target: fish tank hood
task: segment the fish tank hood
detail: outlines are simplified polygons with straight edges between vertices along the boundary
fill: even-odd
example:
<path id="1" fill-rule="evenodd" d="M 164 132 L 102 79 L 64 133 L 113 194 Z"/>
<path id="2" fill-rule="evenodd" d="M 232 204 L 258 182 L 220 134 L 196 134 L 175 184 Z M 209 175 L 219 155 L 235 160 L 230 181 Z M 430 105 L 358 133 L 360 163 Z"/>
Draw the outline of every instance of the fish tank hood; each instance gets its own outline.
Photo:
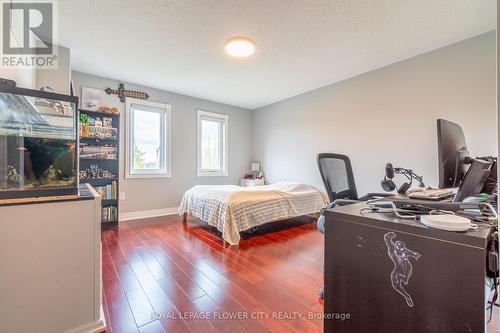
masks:
<path id="1" fill-rule="evenodd" d="M 77 150 L 78 146 L 77 127 L 77 112 L 78 98 L 76 97 L 9 86 L 0 86 L 0 199 L 67 195 L 78 194 L 78 171 Z"/>

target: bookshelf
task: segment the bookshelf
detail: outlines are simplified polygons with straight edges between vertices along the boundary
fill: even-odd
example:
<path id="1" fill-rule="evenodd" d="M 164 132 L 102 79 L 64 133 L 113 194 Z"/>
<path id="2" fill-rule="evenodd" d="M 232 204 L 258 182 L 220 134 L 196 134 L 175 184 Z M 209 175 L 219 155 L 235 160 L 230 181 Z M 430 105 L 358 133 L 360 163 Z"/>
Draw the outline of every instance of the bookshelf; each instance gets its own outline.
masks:
<path id="1" fill-rule="evenodd" d="M 116 225 L 118 222 L 119 200 L 119 145 L 120 123 L 120 115 L 80 109 L 79 112 L 80 121 L 79 132 L 79 157 L 80 183 L 89 183 L 101 196 L 102 211 L 101 222 L 101 226 Z"/>

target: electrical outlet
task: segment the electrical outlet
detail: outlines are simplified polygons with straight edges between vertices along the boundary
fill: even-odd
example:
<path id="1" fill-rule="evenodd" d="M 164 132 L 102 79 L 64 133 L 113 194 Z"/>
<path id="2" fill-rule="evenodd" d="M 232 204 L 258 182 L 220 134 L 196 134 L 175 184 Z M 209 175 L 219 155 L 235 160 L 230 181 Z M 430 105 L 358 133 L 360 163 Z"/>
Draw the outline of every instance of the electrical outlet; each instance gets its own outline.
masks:
<path id="1" fill-rule="evenodd" d="M 125 192 L 120 192 L 120 200 L 125 200 Z"/>

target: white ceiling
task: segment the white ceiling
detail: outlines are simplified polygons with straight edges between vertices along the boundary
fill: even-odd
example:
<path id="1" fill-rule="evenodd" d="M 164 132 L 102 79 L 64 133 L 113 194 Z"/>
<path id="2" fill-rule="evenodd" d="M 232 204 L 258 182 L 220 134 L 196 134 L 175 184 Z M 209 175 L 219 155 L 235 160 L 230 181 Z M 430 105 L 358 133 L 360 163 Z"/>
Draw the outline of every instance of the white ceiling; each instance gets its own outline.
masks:
<path id="1" fill-rule="evenodd" d="M 452 43 L 495 29 L 496 21 L 496 0 L 291 0 L 102 0 L 59 0 L 59 26 L 60 44 L 72 48 L 72 69 L 102 76 L 248 108 L 253 109 Z M 235 35 L 250 36 L 256 43 L 257 51 L 250 59 L 231 59 L 223 53 L 223 42 Z"/>

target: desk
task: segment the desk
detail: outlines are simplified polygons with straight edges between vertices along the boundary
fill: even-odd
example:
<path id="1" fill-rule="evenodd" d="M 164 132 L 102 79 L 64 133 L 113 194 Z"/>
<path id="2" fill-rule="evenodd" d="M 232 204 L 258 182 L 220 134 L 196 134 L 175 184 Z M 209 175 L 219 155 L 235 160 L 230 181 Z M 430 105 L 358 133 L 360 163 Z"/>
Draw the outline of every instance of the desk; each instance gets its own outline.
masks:
<path id="1" fill-rule="evenodd" d="M 360 213 L 361 209 L 368 207 L 364 202 L 332 209 L 326 212 L 325 239 L 325 314 L 349 314 L 350 319 L 325 319 L 325 332 L 485 332 L 485 309 L 486 249 L 490 226 L 480 225 L 479 230 L 457 233 L 427 228 L 417 221 L 397 218 L 393 213 Z"/>

